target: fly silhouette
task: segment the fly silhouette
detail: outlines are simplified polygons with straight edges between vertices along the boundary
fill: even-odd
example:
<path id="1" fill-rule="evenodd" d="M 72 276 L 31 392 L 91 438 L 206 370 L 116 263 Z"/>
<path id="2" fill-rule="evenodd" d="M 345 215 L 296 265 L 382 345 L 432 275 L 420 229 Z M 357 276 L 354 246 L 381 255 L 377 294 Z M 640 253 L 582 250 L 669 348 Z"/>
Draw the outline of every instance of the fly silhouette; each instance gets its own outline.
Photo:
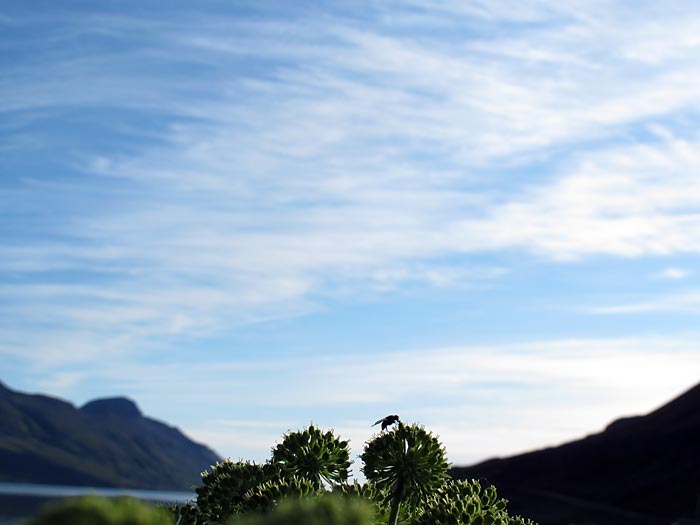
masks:
<path id="1" fill-rule="evenodd" d="M 381 430 L 384 430 L 389 426 L 397 422 L 399 422 L 399 416 L 397 415 L 389 415 L 375 422 L 372 426 L 375 426 L 381 423 Z"/>

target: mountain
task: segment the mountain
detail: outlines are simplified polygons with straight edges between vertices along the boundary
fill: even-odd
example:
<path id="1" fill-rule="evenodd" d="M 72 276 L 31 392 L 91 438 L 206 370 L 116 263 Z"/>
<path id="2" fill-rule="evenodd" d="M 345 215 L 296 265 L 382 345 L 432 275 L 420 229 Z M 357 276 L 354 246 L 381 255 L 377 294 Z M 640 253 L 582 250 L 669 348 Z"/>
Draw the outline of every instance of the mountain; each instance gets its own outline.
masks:
<path id="1" fill-rule="evenodd" d="M 0 382 L 0 481 L 154 489 L 187 490 L 200 483 L 200 473 L 220 459 L 210 448 L 191 441 L 177 429 L 144 416 L 133 401 L 122 397 L 94 400 L 79 408 L 63 400 L 43 395 L 30 395 L 13 391 Z"/>
<path id="2" fill-rule="evenodd" d="M 473 466 L 452 468 L 452 476 L 459 479 L 484 478 L 498 487 L 500 493 L 511 501 L 511 506 L 524 515 L 538 519 L 542 525 L 581 523 L 606 525 L 669 524 L 676 518 L 695 516 L 700 490 L 700 384 L 648 415 L 620 419 L 612 423 L 602 432 L 559 446 L 502 459 L 492 459 Z"/>

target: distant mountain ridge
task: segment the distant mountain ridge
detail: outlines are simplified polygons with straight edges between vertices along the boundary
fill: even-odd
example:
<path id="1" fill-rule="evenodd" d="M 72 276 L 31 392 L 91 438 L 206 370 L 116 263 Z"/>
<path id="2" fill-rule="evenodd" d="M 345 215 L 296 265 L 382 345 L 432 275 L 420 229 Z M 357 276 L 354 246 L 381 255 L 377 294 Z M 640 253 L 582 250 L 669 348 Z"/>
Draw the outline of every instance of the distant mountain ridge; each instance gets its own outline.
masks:
<path id="1" fill-rule="evenodd" d="M 648 415 L 623 418 L 613 422 L 602 432 L 559 446 L 501 459 L 494 459 L 468 467 L 453 467 L 452 475 L 460 479 L 485 477 L 497 487 L 519 512 L 538 519 L 542 524 L 590 523 L 615 525 L 658 524 L 669 525 L 675 518 L 695 516 L 700 490 L 700 384 Z"/>
<path id="2" fill-rule="evenodd" d="M 144 489 L 187 490 L 200 483 L 200 473 L 220 459 L 212 450 L 187 438 L 178 429 L 144 416 L 132 400 L 122 397 L 93 400 L 79 408 L 63 400 L 39 394 L 26 394 L 13 391 L 0 382 L 0 481 L 76 485 L 108 486 Z"/>

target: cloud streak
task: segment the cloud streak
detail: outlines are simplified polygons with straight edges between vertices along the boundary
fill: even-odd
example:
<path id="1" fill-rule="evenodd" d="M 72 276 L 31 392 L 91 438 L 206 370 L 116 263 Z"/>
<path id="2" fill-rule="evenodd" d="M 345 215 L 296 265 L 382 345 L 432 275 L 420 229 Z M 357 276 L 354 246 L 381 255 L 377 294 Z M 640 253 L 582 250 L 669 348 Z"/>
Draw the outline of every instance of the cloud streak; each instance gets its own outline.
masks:
<path id="1" fill-rule="evenodd" d="M 387 21 L 361 26 L 340 13 L 316 13 L 303 21 L 207 18 L 201 24 L 187 25 L 176 15 L 157 23 L 121 16 L 94 14 L 69 20 L 49 38 L 65 44 L 58 54 L 15 63 L 2 90 L 5 112 L 47 111 L 68 116 L 72 107 L 127 111 L 164 118 L 160 137 L 121 154 L 99 147 L 77 155 L 82 172 L 73 182 L 38 180 L 6 188 L 10 217 L 21 212 L 16 202 L 38 202 L 52 193 L 68 200 L 76 187 L 97 205 L 83 213 L 59 207 L 63 221 L 51 223 L 40 210 L 35 213 L 51 239 L 14 237 L 0 247 L 2 266 L 10 271 L 31 273 L 59 269 L 116 271 L 120 278 L 101 282 L 87 310 L 79 305 L 85 286 L 64 285 L 60 297 L 75 306 L 61 314 L 67 326 L 116 321 L 163 327 L 162 333 L 215 328 L 248 310 L 255 319 L 308 310 L 304 302 L 315 293 L 332 294 L 333 282 L 366 283 L 377 292 L 410 280 L 441 285 L 481 280 L 503 272 L 499 266 L 430 268 L 438 258 L 515 249 L 554 260 L 574 260 L 598 254 L 629 257 L 699 252 L 698 224 L 700 146 L 678 115 L 698 104 L 695 17 L 672 10 L 656 21 L 622 29 L 618 21 L 631 13 L 601 1 L 569 9 L 538 1 L 516 9 L 508 3 L 459 5 L 420 2 L 413 5 L 426 19 L 404 19 L 412 31 Z M 479 19 L 516 23 L 514 31 L 434 38 L 428 28 L 455 16 L 468 26 Z M 107 51 L 77 52 L 74 39 L 104 36 L 115 44 Z M 146 23 L 151 33 L 120 51 L 129 34 Z M 36 290 L 28 288 L 16 311 L 35 307 Z M 638 48 L 641 34 L 653 36 L 653 53 Z M 514 168 L 534 173 L 529 179 L 515 176 Z M 120 296 L 118 301 L 104 298 L 104 289 Z M 169 62 L 181 65 L 180 73 L 166 68 Z M 644 132 L 647 139 L 623 139 Z"/>
<path id="2" fill-rule="evenodd" d="M 646 337 L 638 338 L 548 340 L 516 344 L 431 348 L 394 352 L 360 353 L 344 356 L 288 355 L 266 359 L 249 356 L 233 364 L 226 362 L 186 362 L 152 365 L 117 360 L 96 373 L 93 379 L 113 386 L 139 400 L 147 414 L 163 395 L 170 401 L 170 407 L 157 408 L 156 415 L 177 424 L 187 412 L 197 416 L 186 428 L 195 438 L 207 441 L 222 454 L 236 458 L 249 456 L 262 461 L 275 441 L 288 430 L 308 424 L 310 420 L 352 438 L 356 453 L 372 432 L 371 423 L 385 413 L 399 413 L 406 421 L 419 421 L 438 432 L 447 445 L 453 461 L 463 463 L 573 439 L 601 428 L 618 416 L 649 412 L 696 382 L 700 358 L 693 338 Z M 73 392 L 69 380 L 84 381 L 68 372 L 57 375 L 52 385 L 53 391 Z M 196 389 L 182 389 L 182 385 L 198 385 Z"/>
<path id="3" fill-rule="evenodd" d="M 75 13 L 54 8 L 38 15 L 14 9 L 0 19 L 12 32 L 5 42 L 0 83 L 0 171 L 0 314 L 0 355 L 61 391 L 88 380 L 86 369 L 140 396 L 149 380 L 167 392 L 170 379 L 156 379 L 171 350 L 174 385 L 211 376 L 207 392 L 212 401 L 232 389 L 228 376 L 249 349 L 206 351 L 205 344 L 252 324 L 275 324 L 348 304 L 436 291 L 458 295 L 502 285 L 520 261 L 570 268 L 597 260 L 662 259 L 668 279 L 681 278 L 675 258 L 700 255 L 700 140 L 697 134 L 700 9 L 690 1 L 660 8 L 655 2 L 637 2 L 633 9 L 618 2 L 411 1 L 315 8 L 261 3 L 222 13 L 188 5 L 135 17 L 95 7 Z M 281 400 L 267 392 L 258 398 L 275 415 L 294 406 L 356 405 L 375 408 L 420 406 L 426 421 L 444 429 L 447 418 L 432 417 L 447 403 L 469 420 L 472 409 L 487 422 L 489 413 L 450 400 L 494 397 L 497 382 L 509 396 L 519 388 L 578 395 L 588 389 L 621 401 L 608 412 L 633 407 L 626 391 L 639 394 L 649 362 L 680 377 L 695 364 L 692 349 L 670 337 L 651 341 L 591 340 L 506 348 L 457 346 L 396 354 L 332 357 L 315 347 L 305 369 L 288 360 L 265 362 L 277 384 L 256 373 L 233 389 L 242 397 L 255 385 L 292 393 Z M 663 294 L 660 302 L 611 299 L 591 314 L 697 311 L 694 290 Z M 567 416 L 549 394 L 537 410 L 498 401 L 519 424 Z M 598 421 L 590 398 L 579 406 L 585 417 L 546 436 L 533 434 L 526 442 L 564 439 Z M 182 376 L 177 348 L 197 347 L 201 363 Z M 469 433 L 467 423 L 444 434 L 458 450 Z M 221 424 L 198 422 L 202 437 L 222 433 Z M 360 436 L 357 412 L 344 419 L 344 426 Z M 667 347 L 685 368 L 662 364 Z M 505 429 L 492 427 L 492 439 L 505 444 Z M 122 375 L 101 372 L 99 362 L 112 364 Z M 644 348 L 643 360 L 633 358 L 629 348 Z M 653 396 L 667 396 L 673 388 L 665 384 Z M 582 349 L 592 342 L 600 354 Z M 639 375 L 620 372 L 632 365 Z M 245 413 L 227 419 L 249 421 Z"/>
<path id="4" fill-rule="evenodd" d="M 595 314 L 640 314 L 663 313 L 671 313 L 696 314 L 700 313 L 700 291 L 693 289 L 692 290 L 671 294 L 664 295 L 647 300 L 609 306 L 598 307 L 592 310 Z"/>

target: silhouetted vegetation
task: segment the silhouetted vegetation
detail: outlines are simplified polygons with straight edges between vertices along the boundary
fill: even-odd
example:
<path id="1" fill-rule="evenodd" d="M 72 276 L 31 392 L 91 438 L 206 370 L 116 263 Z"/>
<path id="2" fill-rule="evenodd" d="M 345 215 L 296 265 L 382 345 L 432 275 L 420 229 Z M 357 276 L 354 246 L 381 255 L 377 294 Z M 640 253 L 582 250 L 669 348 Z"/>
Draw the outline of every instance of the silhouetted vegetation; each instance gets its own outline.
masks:
<path id="1" fill-rule="evenodd" d="M 697 494 L 697 450 L 695 437 L 699 419 L 700 385 L 647 416 L 618 420 L 603 432 L 563 446 L 448 471 L 445 450 L 437 438 L 420 426 L 400 423 L 374 435 L 366 444 L 360 458 L 367 483 L 349 482 L 349 444 L 332 433 L 313 427 L 286 434 L 265 463 L 223 460 L 202 473 L 195 500 L 169 509 L 167 523 L 182 525 L 258 525 L 281 523 L 345 523 L 427 525 L 455 524 L 530 525 L 534 522 L 511 514 L 515 510 L 538 518 L 543 523 L 595 522 L 613 525 L 666 524 L 678 517 L 695 515 Z M 106 502 L 91 498 L 65 503 L 67 510 L 55 507 L 33 523 L 39 525 L 68 523 L 83 524 L 140 524 L 119 509 L 128 503 Z M 95 406 L 89 411 L 111 409 L 99 417 L 137 418 L 133 408 L 122 402 L 119 415 L 111 406 Z M 39 396 L 36 401 L 69 416 L 56 401 Z M 145 517 L 154 507 L 130 500 L 132 514 L 142 505 Z M 472 480 L 486 475 L 512 502 L 506 502 L 491 483 Z"/>
<path id="2" fill-rule="evenodd" d="M 476 480 L 455 482 L 449 476 L 445 450 L 437 438 L 418 424 L 406 425 L 399 422 L 395 428 L 378 433 L 367 442 L 361 457 L 366 483 L 348 483 L 350 456 L 348 442 L 340 439 L 331 431 L 322 431 L 312 425 L 306 429 L 286 434 L 281 443 L 275 446 L 270 460 L 261 465 L 246 461 L 235 462 L 228 460 L 218 463 L 202 474 L 202 485 L 196 488 L 197 500 L 171 509 L 178 525 L 212 525 L 225 523 L 231 525 L 316 524 L 409 524 L 532 525 L 531 521 L 508 514 L 506 501 L 498 497 L 494 486 L 484 487 Z"/>
<path id="3" fill-rule="evenodd" d="M 38 517 L 31 521 L 29 525 L 173 525 L 174 521 L 172 515 L 164 509 L 152 506 L 132 498 L 111 499 L 89 496 L 67 500 L 49 505 Z"/>
<path id="4" fill-rule="evenodd" d="M 229 460 L 218 462 L 201 475 L 202 484 L 196 488 L 196 500 L 164 509 L 128 498 L 110 500 L 92 497 L 74 499 L 51 506 L 33 521 L 32 525 L 328 525 L 372 525 L 400 523 L 414 525 L 535 525 L 531 521 L 508 514 L 506 501 L 498 496 L 494 486 L 484 487 L 477 481 L 453 481 L 449 475 L 445 449 L 436 437 L 417 424 L 405 425 L 397 420 L 398 426 L 379 432 L 368 441 L 361 456 L 366 483 L 349 483 L 350 453 L 348 442 L 337 437 L 333 431 L 323 431 L 313 426 L 284 435 L 282 441 L 273 448 L 271 458 L 263 464 Z"/>

